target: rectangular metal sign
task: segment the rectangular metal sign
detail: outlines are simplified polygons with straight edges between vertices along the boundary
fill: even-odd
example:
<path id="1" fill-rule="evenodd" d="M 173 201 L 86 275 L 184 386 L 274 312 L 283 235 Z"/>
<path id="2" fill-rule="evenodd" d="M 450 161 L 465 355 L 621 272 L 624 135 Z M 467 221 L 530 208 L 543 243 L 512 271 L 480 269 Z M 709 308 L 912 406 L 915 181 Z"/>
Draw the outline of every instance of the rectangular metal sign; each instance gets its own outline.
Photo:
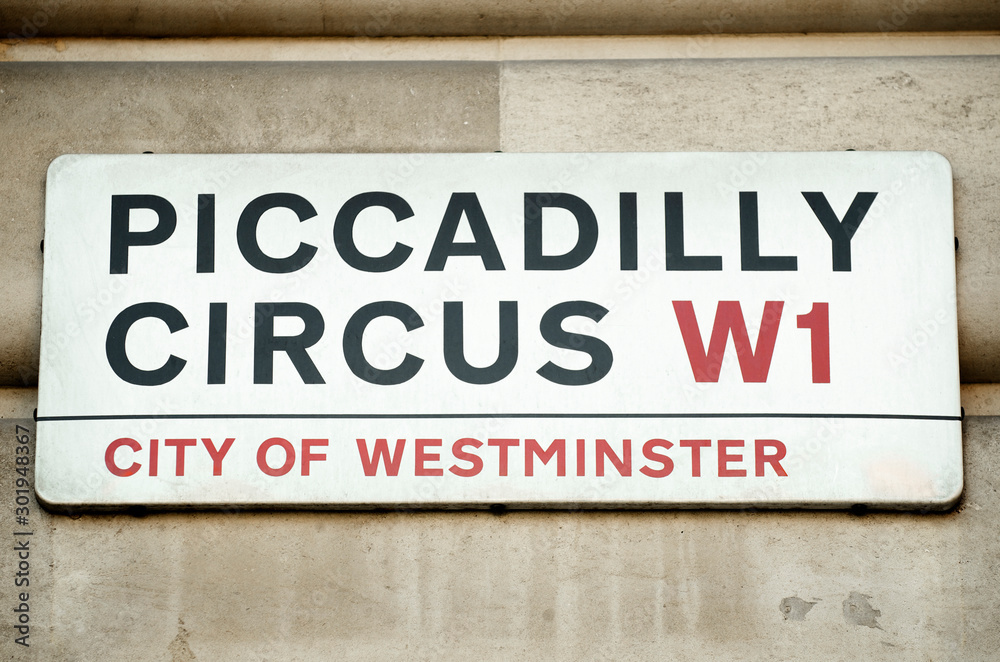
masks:
<path id="1" fill-rule="evenodd" d="M 938 153 L 812 153 L 232 155 L 67 155 L 54 160 L 48 175 L 37 455 L 37 495 L 55 507 L 259 505 L 349 507 L 384 506 L 737 506 L 946 508 L 959 497 L 962 477 L 951 166 Z"/>

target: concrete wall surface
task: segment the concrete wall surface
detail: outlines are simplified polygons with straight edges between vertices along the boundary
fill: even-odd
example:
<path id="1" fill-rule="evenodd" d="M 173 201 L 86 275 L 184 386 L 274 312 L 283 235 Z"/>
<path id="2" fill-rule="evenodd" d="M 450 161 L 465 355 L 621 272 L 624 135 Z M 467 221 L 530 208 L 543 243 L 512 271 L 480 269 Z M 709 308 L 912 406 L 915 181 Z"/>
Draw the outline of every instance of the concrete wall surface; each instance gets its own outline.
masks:
<path id="1" fill-rule="evenodd" d="M 1000 29 L 1000 3 L 996 0 L 784 0 L 731 2 L 687 0 L 660 2 L 653 0 L 388 0 L 377 4 L 360 0 L 133 0 L 6 0 L 0 8 L 0 35 L 9 39 L 60 36 L 334 36 L 373 37 L 392 36 L 704 34 L 796 32 L 862 32 L 990 30 Z"/>
<path id="2" fill-rule="evenodd" d="M 0 421 L 0 660 L 511 660 L 1000 660 L 1000 496 L 994 474 L 1000 467 L 1000 295 L 1000 190 L 994 168 L 1000 157 L 1000 49 L 977 54 L 962 50 L 968 35 L 938 35 L 962 54 L 878 55 L 833 51 L 775 57 L 647 57 L 633 49 L 628 57 L 587 59 L 541 42 L 538 58 L 467 57 L 481 42 L 446 43 L 432 59 L 413 57 L 408 43 L 376 46 L 384 56 L 367 60 L 370 44 L 347 44 L 350 54 L 321 61 L 142 62 L 143 43 L 88 44 L 89 62 L 71 60 L 79 42 L 6 43 L 0 61 L 0 272 L 4 285 L 0 321 L 0 386 Z M 213 511 L 154 514 L 49 514 L 33 497 L 34 421 L 39 347 L 45 172 L 53 157 L 67 153 L 682 151 L 847 150 L 936 150 L 951 160 L 955 181 L 960 359 L 963 387 L 966 490 L 958 507 L 946 514 L 724 511 L 324 512 Z M 22 16 L 52 7 L 44 29 L 141 34 L 170 3 L 76 3 L 7 1 L 0 10 L 0 25 L 17 31 Z M 895 3 L 770 3 L 755 18 L 774 31 L 815 22 L 836 27 L 894 11 Z M 937 3 L 917 1 L 901 29 L 968 26 L 969 20 L 996 21 L 998 2 Z M 289 34 L 300 34 L 295 10 L 334 12 L 335 4 L 303 1 L 239 6 L 228 20 L 248 32 L 260 17 L 287 10 Z M 517 31 L 546 6 L 512 3 L 479 10 L 494 32 Z M 722 4 L 672 3 L 696 32 Z M 597 5 L 576 3 L 565 24 L 585 26 Z M 427 27 L 409 5 L 397 5 L 401 25 Z M 374 9 L 359 4 L 343 18 L 349 31 Z M 460 33 L 468 9 L 440 3 Z M 631 20 L 605 7 L 606 32 Z M 716 43 L 693 40 L 684 46 L 715 53 Z M 22 61 L 41 48 L 56 61 Z M 187 3 L 195 14 L 217 5 Z M 309 43 L 287 44 L 298 55 Z"/>

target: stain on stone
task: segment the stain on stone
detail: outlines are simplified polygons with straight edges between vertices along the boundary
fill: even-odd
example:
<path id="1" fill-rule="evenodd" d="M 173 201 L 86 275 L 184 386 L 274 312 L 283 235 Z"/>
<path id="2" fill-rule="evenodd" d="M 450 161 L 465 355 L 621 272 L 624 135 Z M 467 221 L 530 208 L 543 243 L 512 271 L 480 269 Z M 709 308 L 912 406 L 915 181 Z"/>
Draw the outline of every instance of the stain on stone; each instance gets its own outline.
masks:
<path id="1" fill-rule="evenodd" d="M 880 83 L 895 90 L 899 90 L 904 88 L 919 87 L 913 77 L 905 71 L 897 71 L 893 76 L 877 77 Z"/>
<path id="2" fill-rule="evenodd" d="M 554 619 L 554 610 L 550 608 L 543 610 L 542 616 L 543 620 L 547 622 L 552 622 Z"/>
<path id="3" fill-rule="evenodd" d="M 171 662 L 188 662 L 196 659 L 187 641 L 189 633 L 184 627 L 184 623 L 182 619 L 178 617 L 178 633 L 168 646 Z"/>
<path id="4" fill-rule="evenodd" d="M 784 620 L 801 621 L 805 620 L 806 615 L 817 602 L 809 602 L 797 597 L 787 597 L 782 599 L 779 608 L 783 616 Z"/>
<path id="5" fill-rule="evenodd" d="M 848 597 L 843 602 L 843 617 L 847 623 L 860 626 L 882 629 L 876 619 L 881 616 L 881 611 L 873 608 L 869 602 L 869 600 L 872 596 L 852 591 Z"/>

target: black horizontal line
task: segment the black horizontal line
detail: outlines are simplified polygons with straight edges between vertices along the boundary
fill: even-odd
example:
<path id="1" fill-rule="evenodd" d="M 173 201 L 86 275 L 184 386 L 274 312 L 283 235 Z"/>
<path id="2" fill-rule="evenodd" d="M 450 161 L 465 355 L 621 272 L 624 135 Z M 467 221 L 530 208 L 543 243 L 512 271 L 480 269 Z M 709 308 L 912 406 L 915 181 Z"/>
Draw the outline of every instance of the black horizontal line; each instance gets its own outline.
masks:
<path id="1" fill-rule="evenodd" d="M 871 414 L 817 413 L 597 413 L 440 413 L 436 414 L 418 413 L 332 414 L 133 414 L 46 416 L 37 416 L 37 422 L 55 422 L 113 420 L 240 419 L 318 419 L 322 420 L 409 419 L 629 419 L 699 419 L 722 418 L 744 419 L 755 418 L 820 419 L 828 418 L 845 419 L 922 420 L 937 421 L 961 421 L 962 417 L 957 415 Z"/>

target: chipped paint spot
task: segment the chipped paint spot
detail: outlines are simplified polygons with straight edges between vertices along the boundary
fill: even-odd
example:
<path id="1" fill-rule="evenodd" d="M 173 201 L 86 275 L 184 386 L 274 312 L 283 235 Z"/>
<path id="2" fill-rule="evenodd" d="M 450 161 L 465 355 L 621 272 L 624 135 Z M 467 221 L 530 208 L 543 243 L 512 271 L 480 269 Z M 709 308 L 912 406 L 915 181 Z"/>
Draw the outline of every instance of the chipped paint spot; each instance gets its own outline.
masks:
<path id="1" fill-rule="evenodd" d="M 809 602 L 797 597 L 786 597 L 780 602 L 779 609 L 783 616 L 784 620 L 803 621 L 808 613 L 817 602 Z"/>
<path id="2" fill-rule="evenodd" d="M 882 629 L 876 619 L 881 616 L 881 611 L 873 608 L 869 602 L 869 600 L 872 596 L 852 591 L 847 599 L 843 600 L 843 616 L 846 622 L 855 625 L 868 627 Z"/>

